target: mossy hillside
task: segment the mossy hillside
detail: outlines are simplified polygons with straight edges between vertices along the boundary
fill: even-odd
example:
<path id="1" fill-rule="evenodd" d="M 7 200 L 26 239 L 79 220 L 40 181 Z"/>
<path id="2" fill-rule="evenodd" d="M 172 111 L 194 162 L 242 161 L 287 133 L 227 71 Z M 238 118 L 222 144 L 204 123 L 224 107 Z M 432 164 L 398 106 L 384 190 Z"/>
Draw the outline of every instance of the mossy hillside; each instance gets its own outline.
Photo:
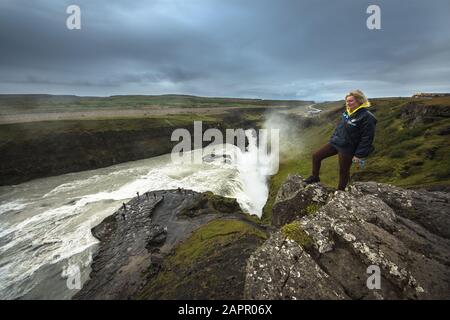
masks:
<path id="1" fill-rule="evenodd" d="M 374 104 L 376 114 L 379 121 L 375 141 L 375 150 L 369 159 L 367 168 L 355 173 L 353 178 L 364 181 L 373 180 L 405 187 L 422 187 L 434 185 L 446 185 L 450 183 L 450 163 L 448 159 L 450 152 L 450 147 L 447 130 L 450 126 L 450 117 L 436 116 L 442 113 L 443 108 L 450 109 L 450 98 L 432 98 L 434 99 L 418 100 L 411 99 L 403 103 L 395 105 L 390 108 L 383 108 Z M 409 115 L 419 121 L 412 126 L 405 117 L 405 109 L 409 103 L 420 107 L 421 112 L 416 115 Z M 422 114 L 437 114 L 421 121 Z"/>
<path id="2" fill-rule="evenodd" d="M 180 292 L 184 292 L 190 297 L 197 297 L 207 291 L 215 291 L 211 288 L 227 284 L 222 277 L 226 275 L 229 269 L 224 267 L 222 271 L 207 270 L 204 266 L 223 265 L 229 263 L 227 256 L 231 247 L 235 255 L 245 254 L 240 251 L 239 246 L 250 241 L 257 245 L 267 239 L 267 234 L 247 222 L 234 219 L 216 219 L 202 226 L 192 233 L 190 237 L 178 245 L 173 252 L 166 257 L 160 270 L 138 295 L 137 299 L 170 299 L 179 297 Z M 149 269 L 149 274 L 155 271 Z M 231 273 L 230 277 L 236 276 Z M 231 270 L 235 272 L 240 270 Z"/>

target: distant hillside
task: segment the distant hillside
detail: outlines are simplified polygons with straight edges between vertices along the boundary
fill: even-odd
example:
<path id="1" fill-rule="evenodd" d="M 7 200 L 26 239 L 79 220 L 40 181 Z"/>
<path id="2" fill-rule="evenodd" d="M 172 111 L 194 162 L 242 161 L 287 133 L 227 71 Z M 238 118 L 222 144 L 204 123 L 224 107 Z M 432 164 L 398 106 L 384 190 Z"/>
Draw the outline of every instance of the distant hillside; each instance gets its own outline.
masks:
<path id="1" fill-rule="evenodd" d="M 130 95 L 103 97 L 82 97 L 71 95 L 48 95 L 42 94 L 18 95 L 13 94 L 9 95 L 0 95 L 0 116 L 3 114 L 11 114 L 35 112 L 55 112 L 78 111 L 109 109 L 143 108 L 162 107 L 192 108 L 203 107 L 259 107 L 282 106 L 299 106 L 313 103 L 313 101 L 291 100 L 275 100 L 253 99 L 229 98 L 207 97 L 201 97 L 185 95 Z"/>

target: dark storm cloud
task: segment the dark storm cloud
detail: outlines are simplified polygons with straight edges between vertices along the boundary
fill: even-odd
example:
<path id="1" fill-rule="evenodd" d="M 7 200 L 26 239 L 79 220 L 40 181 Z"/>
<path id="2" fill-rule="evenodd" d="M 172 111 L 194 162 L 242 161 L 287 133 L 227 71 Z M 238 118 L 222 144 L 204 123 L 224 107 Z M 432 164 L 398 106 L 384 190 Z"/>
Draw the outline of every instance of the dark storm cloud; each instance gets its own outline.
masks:
<path id="1" fill-rule="evenodd" d="M 450 78 L 450 4 L 448 0 L 421 1 L 412 0 L 407 2 L 399 0 L 379 1 L 350 0 L 266 1 L 259 0 L 121 1 L 101 0 L 93 1 L 8 0 L 0 2 L 0 93 L 29 93 L 40 92 L 88 95 L 183 93 L 196 95 L 323 100 L 340 99 L 349 89 L 360 88 L 370 96 L 387 96 L 410 95 L 416 91 L 449 91 L 448 82 Z M 67 7 L 70 3 L 81 6 L 82 30 L 68 30 L 65 25 Z M 381 30 L 375 31 L 366 29 L 367 8 L 371 3 L 381 6 Z"/>

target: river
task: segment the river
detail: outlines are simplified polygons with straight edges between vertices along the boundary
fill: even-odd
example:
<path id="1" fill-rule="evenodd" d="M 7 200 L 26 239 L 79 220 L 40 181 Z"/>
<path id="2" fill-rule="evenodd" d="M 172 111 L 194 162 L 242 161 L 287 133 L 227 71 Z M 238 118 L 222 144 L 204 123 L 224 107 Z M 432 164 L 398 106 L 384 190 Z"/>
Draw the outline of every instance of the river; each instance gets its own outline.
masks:
<path id="1" fill-rule="evenodd" d="M 227 149 L 222 145 L 193 152 L 201 152 L 205 160 L 200 164 L 189 163 L 181 165 L 173 163 L 169 154 L 142 160 L 128 162 L 104 168 L 38 179 L 16 185 L 0 187 L 0 299 L 69 299 L 77 292 L 68 288 L 67 279 L 71 266 L 80 266 L 81 284 L 88 280 L 93 254 L 97 248 L 98 240 L 91 235 L 91 228 L 113 213 L 125 202 L 140 193 L 153 190 L 180 188 L 191 189 L 200 192 L 209 191 L 222 196 L 236 198 L 242 209 L 248 213 L 260 216 L 268 195 L 267 177 L 261 167 L 254 163 L 257 150 L 256 139 L 249 137 L 249 146 L 245 153 L 236 147 Z M 231 150 L 232 156 L 236 156 L 235 161 L 222 161 L 225 150 Z"/>

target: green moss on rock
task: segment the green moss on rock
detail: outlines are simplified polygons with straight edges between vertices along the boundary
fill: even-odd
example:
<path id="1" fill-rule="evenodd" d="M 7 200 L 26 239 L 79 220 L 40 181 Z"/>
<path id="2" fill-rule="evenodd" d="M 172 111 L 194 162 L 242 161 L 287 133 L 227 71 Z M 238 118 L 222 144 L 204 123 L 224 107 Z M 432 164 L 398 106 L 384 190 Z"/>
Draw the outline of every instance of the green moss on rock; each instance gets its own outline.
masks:
<path id="1" fill-rule="evenodd" d="M 313 241 L 309 235 L 305 232 L 301 226 L 299 221 L 294 221 L 294 222 L 284 225 L 281 229 L 282 234 L 287 237 L 287 238 L 296 242 L 301 246 L 306 249 L 308 249 L 312 247 L 313 243 Z"/>
<path id="2" fill-rule="evenodd" d="M 319 209 L 321 206 L 320 204 L 316 203 L 312 203 L 308 205 L 305 210 L 307 215 L 312 215 L 316 213 Z"/>
<path id="3" fill-rule="evenodd" d="M 207 199 L 212 204 L 213 208 L 221 212 L 225 212 L 229 213 L 236 212 L 242 212 L 242 211 L 236 199 L 234 198 L 230 198 L 216 195 L 210 191 L 208 191 L 203 193 L 203 197 Z"/>

